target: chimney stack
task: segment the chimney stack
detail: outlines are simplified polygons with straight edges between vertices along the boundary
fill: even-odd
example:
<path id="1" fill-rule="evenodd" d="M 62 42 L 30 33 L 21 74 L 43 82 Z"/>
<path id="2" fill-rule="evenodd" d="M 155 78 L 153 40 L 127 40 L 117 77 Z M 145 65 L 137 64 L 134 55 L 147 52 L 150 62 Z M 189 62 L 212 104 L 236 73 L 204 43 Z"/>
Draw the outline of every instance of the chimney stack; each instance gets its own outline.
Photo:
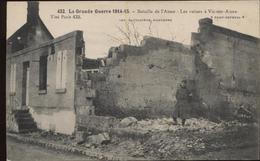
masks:
<path id="1" fill-rule="evenodd" d="M 38 20 L 37 20 L 39 17 L 39 2 L 37 1 L 28 1 L 27 14 L 27 23 L 34 24 L 36 24 Z"/>

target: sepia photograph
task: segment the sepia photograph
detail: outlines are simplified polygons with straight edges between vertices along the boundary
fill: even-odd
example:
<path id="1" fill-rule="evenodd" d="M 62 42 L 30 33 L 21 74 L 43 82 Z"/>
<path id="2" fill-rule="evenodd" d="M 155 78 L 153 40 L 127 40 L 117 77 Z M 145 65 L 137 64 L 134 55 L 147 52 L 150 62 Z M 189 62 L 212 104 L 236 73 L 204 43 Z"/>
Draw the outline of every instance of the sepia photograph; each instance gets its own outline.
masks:
<path id="1" fill-rule="evenodd" d="M 22 1 L 8 1 L 6 5 L 7 14 L 6 21 L 6 84 L 5 88 L 6 110 L 6 161 L 71 161 L 94 160 L 254 160 L 260 159 L 259 129 L 260 103 L 260 0 L 244 1 L 239 1 Z"/>

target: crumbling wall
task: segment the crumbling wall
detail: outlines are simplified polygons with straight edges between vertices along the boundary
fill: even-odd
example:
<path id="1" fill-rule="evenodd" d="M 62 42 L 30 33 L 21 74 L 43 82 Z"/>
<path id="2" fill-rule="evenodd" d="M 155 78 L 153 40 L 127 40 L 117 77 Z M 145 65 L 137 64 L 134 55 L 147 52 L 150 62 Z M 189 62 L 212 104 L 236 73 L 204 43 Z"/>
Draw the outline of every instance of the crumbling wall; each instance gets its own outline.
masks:
<path id="1" fill-rule="evenodd" d="M 86 132 L 91 134 L 106 131 L 112 128 L 118 124 L 118 120 L 116 118 L 108 116 L 96 116 L 95 113 L 95 108 L 93 104 L 93 100 L 96 96 L 96 91 L 94 87 L 93 89 L 93 81 L 96 81 L 101 79 L 97 79 L 99 75 L 93 75 L 96 76 L 95 78 L 91 77 L 90 73 L 80 70 L 82 66 L 78 65 L 80 66 L 77 66 L 77 73 L 79 78 L 77 79 L 75 89 L 75 99 L 76 121 L 76 126 L 75 133 L 76 131 L 76 136 Z"/>
<path id="2" fill-rule="evenodd" d="M 246 35 L 227 29 L 213 25 L 211 19 L 202 19 L 200 22 L 199 33 L 192 33 L 192 48 L 195 53 L 196 77 L 196 83 L 197 81 L 199 95 L 208 106 L 210 108 L 221 117 L 231 117 L 230 113 L 234 113 L 235 110 L 242 105 L 246 105 L 250 107 L 256 108 L 260 90 L 259 84 L 260 82 L 259 67 L 260 57 L 259 53 L 260 47 L 259 39 Z"/>
<path id="3" fill-rule="evenodd" d="M 96 111 L 99 116 L 103 114 L 117 116 L 133 115 L 138 117 L 142 117 L 156 115 L 170 114 L 176 102 L 175 93 L 180 81 L 184 79 L 191 80 L 188 82 L 195 82 L 188 88 L 193 88 L 198 95 L 196 102 L 207 109 L 207 114 L 218 119 L 222 118 L 231 119 L 238 108 L 245 107 L 251 110 L 252 114 L 259 105 L 260 86 L 259 88 L 260 78 L 259 66 L 260 58 L 259 52 L 260 46 L 259 39 L 254 37 L 221 27 L 212 24 L 212 20 L 207 18 L 199 21 L 199 33 L 192 33 L 192 42 L 191 49 L 185 47 L 181 44 L 156 38 L 145 37 L 140 46 L 136 46 L 122 45 L 118 47 L 110 48 L 108 57 L 106 61 L 107 67 L 103 68 L 103 73 L 98 76 L 94 76 L 95 80 L 94 86 L 97 90 L 94 103 L 97 107 Z"/>
<path id="4" fill-rule="evenodd" d="M 194 76 L 194 55 L 190 50 L 179 43 L 174 42 L 151 37 L 145 37 L 141 46 L 137 47 L 136 46 L 122 45 L 116 48 L 112 48 L 110 49 L 108 58 L 106 62 L 107 66 L 103 71 L 104 79 L 100 79 L 99 81 L 93 81 L 95 89 L 97 89 L 95 101 L 94 100 L 97 115 L 102 115 L 123 116 L 130 115 L 138 117 L 143 117 L 155 115 L 170 114 L 176 102 L 175 93 L 180 82 L 185 79 L 188 80 L 192 80 Z"/>

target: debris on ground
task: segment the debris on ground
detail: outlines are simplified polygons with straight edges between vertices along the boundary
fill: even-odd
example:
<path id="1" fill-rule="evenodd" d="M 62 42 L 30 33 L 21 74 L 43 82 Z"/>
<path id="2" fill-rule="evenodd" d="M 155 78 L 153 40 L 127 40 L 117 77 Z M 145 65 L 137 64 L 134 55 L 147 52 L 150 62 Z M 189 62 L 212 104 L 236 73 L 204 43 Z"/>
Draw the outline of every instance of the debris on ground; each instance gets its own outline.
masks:
<path id="1" fill-rule="evenodd" d="M 128 127 L 128 126 L 136 124 L 136 123 L 138 120 L 134 117 L 127 117 L 123 119 L 120 121 L 120 127 Z"/>
<path id="2" fill-rule="evenodd" d="M 107 133 L 101 133 L 97 135 L 94 135 L 88 136 L 86 140 L 87 144 L 92 145 L 98 146 L 99 145 L 103 144 L 107 144 L 111 141 L 110 138 L 109 134 Z"/>
<path id="3" fill-rule="evenodd" d="M 139 121 L 134 118 L 125 118 L 120 122 L 124 129 L 131 129 L 131 131 L 142 132 L 142 131 L 150 133 L 145 139 L 137 138 L 124 138 L 114 135 L 110 135 L 106 132 L 95 135 L 89 135 L 85 137 L 83 132 L 75 133 L 75 137 L 49 132 L 41 131 L 27 134 L 23 134 L 35 138 L 44 138 L 51 142 L 60 142 L 64 144 L 75 146 L 80 146 L 80 147 L 115 155 L 124 155 L 138 158 L 149 159 L 186 159 L 202 158 L 210 153 L 216 155 L 215 158 L 222 158 L 219 156 L 227 150 L 232 150 L 235 152 L 239 149 L 248 147 L 252 149 L 257 148 L 257 142 L 255 141 L 258 137 L 258 123 L 242 123 L 238 120 L 216 123 L 210 121 L 202 118 L 192 118 L 187 120 L 185 126 L 180 125 L 181 119 L 178 125 L 174 125 L 172 118 L 148 119 Z M 84 144 L 75 144 L 76 141 L 81 141 L 85 139 Z"/>
<path id="4" fill-rule="evenodd" d="M 144 131 L 150 131 L 154 132 L 165 131 L 177 131 L 175 130 L 186 128 L 192 130 L 199 130 L 207 132 L 219 130 L 222 130 L 222 124 L 218 124 L 201 118 L 197 119 L 198 118 L 192 118 L 187 120 L 185 125 L 184 128 L 181 124 L 175 125 L 174 126 L 174 122 L 172 118 L 161 118 L 163 119 L 147 120 L 143 120 L 137 121 L 137 123 L 130 126 L 128 128 Z"/>
<path id="5" fill-rule="evenodd" d="M 256 112 L 255 108 L 253 108 L 241 106 L 241 107 L 238 108 L 235 114 L 235 117 L 238 121 L 243 122 L 248 122 L 248 123 L 252 122 L 256 122 L 257 120 L 257 110 Z"/>
<path id="6" fill-rule="evenodd" d="M 77 131 L 75 135 L 75 139 L 77 144 L 80 144 L 84 142 L 86 138 L 86 132 L 82 131 Z"/>

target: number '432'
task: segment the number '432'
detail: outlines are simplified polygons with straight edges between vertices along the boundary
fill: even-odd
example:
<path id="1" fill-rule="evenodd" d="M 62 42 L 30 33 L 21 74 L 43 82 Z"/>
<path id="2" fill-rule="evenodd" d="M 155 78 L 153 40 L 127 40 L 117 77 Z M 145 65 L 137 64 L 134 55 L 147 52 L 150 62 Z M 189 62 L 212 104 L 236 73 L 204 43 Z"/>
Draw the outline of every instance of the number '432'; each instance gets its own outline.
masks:
<path id="1" fill-rule="evenodd" d="M 65 13 L 65 9 L 58 9 L 58 11 L 56 12 L 61 13 Z"/>

